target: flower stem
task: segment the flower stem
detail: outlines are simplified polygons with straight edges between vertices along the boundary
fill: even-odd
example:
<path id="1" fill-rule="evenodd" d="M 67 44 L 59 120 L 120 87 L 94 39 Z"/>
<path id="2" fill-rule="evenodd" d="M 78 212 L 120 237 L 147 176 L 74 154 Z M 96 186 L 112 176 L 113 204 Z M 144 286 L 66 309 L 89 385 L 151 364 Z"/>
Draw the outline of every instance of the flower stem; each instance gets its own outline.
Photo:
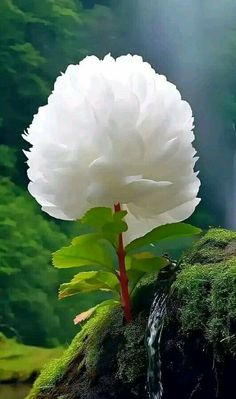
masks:
<path id="1" fill-rule="evenodd" d="M 122 233 L 120 233 L 118 239 L 118 244 L 117 253 L 119 264 L 119 272 L 120 290 L 122 306 L 124 311 L 125 318 L 127 323 L 131 323 L 132 322 L 132 318 L 130 302 L 130 297 L 129 292 L 128 281 L 125 264 L 125 252 L 123 242 L 123 238 Z M 115 212 L 117 212 L 121 211 L 121 207 L 120 203 L 118 203 L 114 205 L 114 207 Z"/>

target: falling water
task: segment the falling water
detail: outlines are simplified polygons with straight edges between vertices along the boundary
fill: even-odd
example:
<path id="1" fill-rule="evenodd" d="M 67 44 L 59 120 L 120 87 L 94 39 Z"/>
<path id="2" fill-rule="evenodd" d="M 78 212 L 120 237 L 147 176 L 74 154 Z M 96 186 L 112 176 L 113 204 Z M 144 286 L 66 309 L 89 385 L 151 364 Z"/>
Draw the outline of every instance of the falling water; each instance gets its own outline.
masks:
<path id="1" fill-rule="evenodd" d="M 148 368 L 148 374 L 147 379 L 150 399 L 161 399 L 163 392 L 162 380 L 161 365 L 161 358 L 160 349 L 161 337 L 163 328 L 163 324 L 166 311 L 166 302 L 167 296 L 164 292 L 159 292 L 156 296 L 151 310 L 149 319 L 148 324 L 148 335 L 147 339 L 149 363 Z"/>

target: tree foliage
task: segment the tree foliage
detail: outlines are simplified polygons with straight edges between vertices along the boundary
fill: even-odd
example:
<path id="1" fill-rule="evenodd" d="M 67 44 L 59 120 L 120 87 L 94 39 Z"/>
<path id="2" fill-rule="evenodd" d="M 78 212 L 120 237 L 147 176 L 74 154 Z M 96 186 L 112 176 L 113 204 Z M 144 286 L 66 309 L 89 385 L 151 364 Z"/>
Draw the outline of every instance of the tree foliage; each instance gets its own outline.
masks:
<path id="1" fill-rule="evenodd" d="M 58 302 L 57 297 L 58 286 L 63 279 L 71 278 L 72 274 L 68 271 L 61 275 L 51 266 L 51 252 L 67 242 L 67 238 L 58 225 L 45 219 L 32 199 L 21 188 L 17 186 L 6 177 L 0 177 L 0 329 L 8 334 L 12 332 L 17 335 L 21 341 L 35 345 L 45 345 L 50 346 L 69 340 L 75 332 L 72 321 L 76 314 L 84 309 L 88 303 L 91 308 L 95 303 L 96 295 L 89 298 L 83 296 L 76 301 Z"/>
<path id="2" fill-rule="evenodd" d="M 1 76 L 0 89 L 3 94 L 0 100 L 0 133 L 2 143 L 22 147 L 21 133 L 26 129 L 38 107 L 44 104 L 56 77 L 63 72 L 68 64 L 78 62 L 88 54 L 94 53 L 101 56 L 110 51 L 114 51 L 118 44 L 118 33 L 114 17 L 109 8 L 99 5 L 92 10 L 84 10 L 79 0 L 31 0 L 1 0 L 0 5 L 0 72 Z"/>
<path id="3" fill-rule="evenodd" d="M 53 296 L 58 280 L 57 274 L 50 267 L 50 251 L 65 241 L 65 237 L 54 224 L 48 222 L 39 215 L 30 199 L 17 187 L 6 178 L 2 178 L 0 193 L 1 198 L 0 213 L 0 251 L 1 255 L 0 266 L 0 306 L 1 310 L 0 323 L 15 329 L 24 341 L 35 343 L 50 343 L 50 337 L 55 337 L 61 326 L 59 316 L 55 310 L 55 301 Z"/>

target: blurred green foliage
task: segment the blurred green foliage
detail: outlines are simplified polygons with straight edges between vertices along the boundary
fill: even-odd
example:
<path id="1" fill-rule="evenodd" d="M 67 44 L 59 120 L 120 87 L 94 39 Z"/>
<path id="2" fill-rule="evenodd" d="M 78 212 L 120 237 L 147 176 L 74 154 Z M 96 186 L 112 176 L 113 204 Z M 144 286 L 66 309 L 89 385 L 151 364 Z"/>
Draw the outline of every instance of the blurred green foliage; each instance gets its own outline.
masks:
<path id="1" fill-rule="evenodd" d="M 0 61 L 0 91 L 5 95 L 0 97 L 0 129 L 1 139 L 5 144 L 16 145 L 22 148 L 22 143 L 20 134 L 27 127 L 38 107 L 44 103 L 55 79 L 66 67 L 70 63 L 76 63 L 89 53 L 95 53 L 103 56 L 108 50 L 112 51 L 118 44 L 118 34 L 113 15 L 109 8 L 97 5 L 93 10 L 83 10 L 81 2 L 77 0 L 1 0 L 0 5 Z"/>
<path id="2" fill-rule="evenodd" d="M 31 199 L 18 187 L 7 178 L 0 178 L 0 251 L 1 255 L 0 264 L 0 326 L 8 326 L 14 329 L 22 340 L 34 344 L 54 344 L 55 337 L 63 338 L 63 331 L 58 310 L 56 290 L 59 280 L 58 276 L 50 266 L 51 251 L 66 241 L 66 237 L 53 222 L 48 222 L 40 215 Z"/>
<path id="3" fill-rule="evenodd" d="M 68 271 L 60 273 L 51 266 L 51 252 L 66 244 L 68 239 L 61 227 L 53 221 L 49 221 L 44 217 L 34 201 L 22 188 L 16 185 L 8 177 L 0 177 L 0 184 L 0 310 L 0 329 L 8 334 L 12 332 L 22 341 L 34 345 L 40 345 L 53 346 L 71 339 L 77 330 L 73 325 L 73 318 L 86 307 L 92 307 L 96 302 L 98 295 L 89 296 L 81 295 L 75 302 L 69 299 L 63 303 L 57 300 L 58 287 L 63 280 L 72 278 L 72 273 Z"/>
<path id="4" fill-rule="evenodd" d="M 14 338 L 8 339 L 0 332 L 0 382 L 14 381 L 18 381 L 22 382 L 31 380 L 33 374 L 38 374 L 44 365 L 48 362 L 62 355 L 63 351 L 63 347 L 53 348 L 43 348 L 25 345 L 18 343 Z"/>

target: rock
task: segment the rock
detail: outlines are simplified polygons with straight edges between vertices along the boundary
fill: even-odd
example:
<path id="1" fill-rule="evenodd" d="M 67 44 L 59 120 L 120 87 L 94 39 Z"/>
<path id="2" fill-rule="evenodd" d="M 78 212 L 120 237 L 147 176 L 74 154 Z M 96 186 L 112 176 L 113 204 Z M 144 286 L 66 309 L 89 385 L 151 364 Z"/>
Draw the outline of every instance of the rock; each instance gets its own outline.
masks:
<path id="1" fill-rule="evenodd" d="M 139 286 L 133 298 L 133 312 L 134 320 L 132 324 L 126 326 L 123 321 L 123 313 L 119 307 L 112 307 L 101 308 L 93 318 L 87 322 L 75 338 L 63 357 L 49 364 L 36 382 L 32 391 L 28 397 L 28 399 L 104 399 L 123 399 L 147 398 L 146 385 L 147 356 L 145 340 L 146 329 L 149 311 L 154 295 L 156 280 L 156 275 L 153 275 Z"/>
<path id="2" fill-rule="evenodd" d="M 163 331 L 161 349 L 162 363 L 163 399 L 172 399 L 178 396 L 182 399 L 230 399 L 236 397 L 236 380 L 234 376 L 236 365 L 236 234 L 222 229 L 212 229 L 201 239 L 192 248 L 183 258 L 175 280 L 171 288 L 167 315 Z M 142 283 L 134 295 L 133 304 L 134 323 L 130 325 L 124 325 L 122 312 L 119 308 L 109 307 L 100 309 L 94 317 L 88 321 L 61 358 L 52 362 L 43 371 L 27 399 L 147 399 L 146 382 L 147 370 L 146 331 L 148 317 L 155 291 L 159 289 L 159 284 L 169 285 L 174 272 L 167 270 L 160 277 L 157 284 L 155 275 Z"/>
<path id="3" fill-rule="evenodd" d="M 223 399 L 236 398 L 236 381 L 235 377 L 236 363 L 236 233 L 221 229 L 211 229 L 183 258 L 180 270 L 172 287 L 167 316 L 162 338 L 161 354 L 162 358 L 162 378 L 164 391 L 163 399 L 173 399 L 177 394 L 183 399 L 213 399 L 218 398 Z"/>

